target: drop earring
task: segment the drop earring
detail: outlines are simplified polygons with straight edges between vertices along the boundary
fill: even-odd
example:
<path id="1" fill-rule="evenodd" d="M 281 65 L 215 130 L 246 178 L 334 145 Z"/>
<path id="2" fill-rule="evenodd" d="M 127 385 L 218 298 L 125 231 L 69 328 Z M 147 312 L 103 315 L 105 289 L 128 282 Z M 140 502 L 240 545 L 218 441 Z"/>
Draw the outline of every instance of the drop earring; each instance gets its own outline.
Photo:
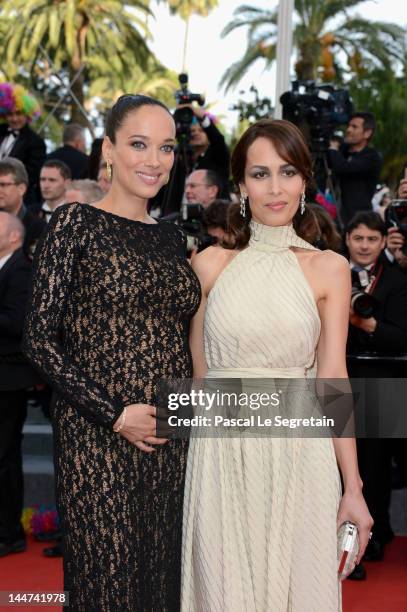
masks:
<path id="1" fill-rule="evenodd" d="M 303 215 L 305 211 L 305 203 L 306 195 L 305 197 L 305 192 L 304 190 L 301 194 L 300 203 L 300 214 Z"/>
<path id="2" fill-rule="evenodd" d="M 112 179 L 112 167 L 110 163 L 108 162 L 106 162 L 106 165 L 107 175 L 110 182 Z"/>
<path id="3" fill-rule="evenodd" d="M 245 218 L 246 214 L 246 197 L 242 194 L 241 193 L 240 200 L 240 213 L 243 218 Z"/>

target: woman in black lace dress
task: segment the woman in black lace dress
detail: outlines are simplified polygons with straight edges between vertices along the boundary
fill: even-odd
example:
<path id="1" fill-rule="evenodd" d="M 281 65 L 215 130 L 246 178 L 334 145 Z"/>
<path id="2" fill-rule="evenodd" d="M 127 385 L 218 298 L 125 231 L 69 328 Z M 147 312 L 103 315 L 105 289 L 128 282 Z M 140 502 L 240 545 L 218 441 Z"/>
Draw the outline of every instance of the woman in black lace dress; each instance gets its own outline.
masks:
<path id="1" fill-rule="evenodd" d="M 182 505 L 187 443 L 181 440 L 163 441 L 155 438 L 155 407 L 158 379 L 191 377 L 191 361 L 188 346 L 188 326 L 200 300 L 200 285 L 185 258 L 185 239 L 177 226 L 163 222 L 157 223 L 147 214 L 146 203 L 167 181 L 174 160 L 175 128 L 171 114 L 159 103 L 143 96 L 122 96 L 112 109 L 107 124 L 103 148 L 106 161 L 114 168 L 111 192 L 95 207 L 83 204 L 64 205 L 55 212 L 36 253 L 33 294 L 26 325 L 25 352 L 48 378 L 59 396 L 53 415 L 57 498 L 64 537 L 64 589 L 69 591 L 70 609 L 81 611 L 171 612 L 179 609 L 179 587 Z"/>

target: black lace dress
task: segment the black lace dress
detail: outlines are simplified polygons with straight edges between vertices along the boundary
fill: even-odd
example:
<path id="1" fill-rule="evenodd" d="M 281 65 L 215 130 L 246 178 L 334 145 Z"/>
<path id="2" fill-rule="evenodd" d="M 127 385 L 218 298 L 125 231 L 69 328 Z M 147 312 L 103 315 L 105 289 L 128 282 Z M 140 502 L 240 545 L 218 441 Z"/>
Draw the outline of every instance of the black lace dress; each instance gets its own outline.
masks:
<path id="1" fill-rule="evenodd" d="M 187 441 L 172 440 L 152 454 L 143 453 L 111 429 L 124 406 L 134 403 L 155 403 L 158 379 L 190 377 L 192 368 L 188 342 L 189 320 L 198 307 L 200 296 L 199 283 L 184 256 L 185 239 L 179 228 L 170 223 L 146 224 L 123 218 L 88 205 L 73 204 L 61 206 L 54 214 L 35 255 L 33 293 L 27 316 L 24 346 L 26 354 L 48 379 L 59 396 L 53 414 L 57 499 L 64 535 L 64 587 L 70 594 L 70 609 L 79 611 L 174 612 L 179 609 L 181 531 L 184 478 L 187 448 Z"/>

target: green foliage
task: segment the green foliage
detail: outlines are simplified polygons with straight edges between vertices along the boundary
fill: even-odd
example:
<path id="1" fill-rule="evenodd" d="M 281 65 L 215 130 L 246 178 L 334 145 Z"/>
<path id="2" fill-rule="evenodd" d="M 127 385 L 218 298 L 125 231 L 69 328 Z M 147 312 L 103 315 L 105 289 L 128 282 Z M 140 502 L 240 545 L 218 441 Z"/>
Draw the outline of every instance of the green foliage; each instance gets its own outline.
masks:
<path id="1" fill-rule="evenodd" d="M 378 68 L 389 68 L 395 61 L 402 62 L 406 47 L 406 30 L 399 25 L 379 22 L 370 22 L 360 17 L 348 17 L 347 10 L 363 3 L 367 0 L 295 0 L 293 43 L 297 58 L 296 67 L 297 78 L 301 80 L 319 79 L 339 82 L 362 74 L 373 65 Z M 262 58 L 265 64 L 265 68 L 269 68 L 275 59 L 278 9 L 263 10 L 250 5 L 242 5 L 235 10 L 233 19 L 224 29 L 222 35 L 226 36 L 233 31 L 243 29 L 247 31 L 247 48 L 243 57 L 232 65 L 224 74 L 221 81 L 226 90 L 236 85 L 255 62 Z"/>
<path id="2" fill-rule="evenodd" d="M 134 66 L 130 76 L 121 72 L 108 70 L 103 66 L 99 66 L 98 71 L 98 76 L 92 79 L 89 91 L 89 98 L 95 100 L 95 108 L 103 114 L 111 106 L 113 101 L 121 95 L 125 93 L 139 93 L 157 98 L 170 107 L 174 106 L 174 98 L 173 93 L 179 87 L 176 73 L 167 69 L 161 65 L 151 56 L 144 71 L 138 66 Z"/>
<path id="3" fill-rule="evenodd" d="M 148 0 L 129 0 L 124 4 L 118 0 L 33 0 L 4 0 L 0 6 L 0 54 L 3 70 L 8 78 L 19 79 L 24 72 L 29 74 L 34 88 L 41 89 L 48 78 L 52 89 L 54 81 L 58 81 L 57 72 L 72 78 L 79 70 L 83 70 L 72 89 L 82 106 L 91 79 L 100 76 L 101 65 L 105 74 L 119 72 L 123 78 L 130 77 L 135 66 L 146 68 L 150 53 L 145 41 L 149 36 L 144 17 L 150 13 Z M 75 103 L 71 99 L 71 118 L 77 110 Z M 75 119 L 83 121 L 83 116 L 76 114 Z"/>
<path id="4" fill-rule="evenodd" d="M 253 101 L 245 102 L 247 101 L 240 100 L 234 105 L 232 106 L 232 110 L 236 110 L 239 111 L 239 121 L 241 122 L 245 121 L 251 123 L 263 118 L 273 117 L 274 111 L 270 98 L 260 98 L 257 88 L 252 85 L 249 90 L 253 95 Z M 245 93 L 244 91 L 239 93 Z"/>
<path id="5" fill-rule="evenodd" d="M 218 0 L 168 0 L 171 14 L 178 14 L 182 19 L 186 21 L 194 14 L 202 16 L 207 16 L 209 12 L 218 6 Z"/>

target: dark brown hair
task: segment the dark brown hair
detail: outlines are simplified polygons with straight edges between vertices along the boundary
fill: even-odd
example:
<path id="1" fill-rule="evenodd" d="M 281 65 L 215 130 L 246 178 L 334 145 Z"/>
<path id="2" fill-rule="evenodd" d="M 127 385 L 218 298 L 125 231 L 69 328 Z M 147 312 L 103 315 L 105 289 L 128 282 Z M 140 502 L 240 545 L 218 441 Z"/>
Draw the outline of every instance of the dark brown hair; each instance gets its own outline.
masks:
<path id="1" fill-rule="evenodd" d="M 42 168 L 53 168 L 58 170 L 62 178 L 67 180 L 72 178 L 71 170 L 66 163 L 61 160 L 57 159 L 49 159 L 44 162 Z"/>
<path id="2" fill-rule="evenodd" d="M 337 230 L 333 221 L 328 212 L 319 204 L 312 203 L 307 205 L 307 209 L 308 215 L 304 214 L 301 219 L 296 230 L 298 235 L 306 241 L 322 250 L 329 249 L 340 252 L 342 245 L 342 240 L 341 236 Z"/>
<path id="3" fill-rule="evenodd" d="M 384 222 L 378 213 L 373 211 L 358 211 L 352 218 L 349 222 L 346 227 L 346 233 L 349 234 L 361 225 L 365 225 L 368 229 L 380 232 L 382 236 L 386 236 L 386 226 Z"/>
<path id="4" fill-rule="evenodd" d="M 204 210 L 203 215 L 203 221 L 207 228 L 211 228 L 220 227 L 222 230 L 227 231 L 227 225 L 228 207 L 230 206 L 231 202 L 227 200 L 220 199 L 216 199 Z"/>
<path id="5" fill-rule="evenodd" d="M 309 149 L 302 133 L 293 123 L 285 120 L 262 119 L 250 126 L 244 133 L 236 145 L 231 157 L 231 167 L 233 179 L 237 187 L 244 181 L 248 149 L 258 138 L 265 138 L 272 143 L 280 157 L 295 167 L 302 176 L 306 183 L 312 178 L 312 161 Z M 228 231 L 235 237 L 235 248 L 245 248 L 250 238 L 249 222 L 251 218 L 250 206 L 246 203 L 246 214 L 244 218 L 235 211 L 230 216 L 230 224 Z M 296 232 L 300 221 L 305 220 L 298 210 L 293 219 L 293 225 Z M 310 214 L 306 211 L 305 215 Z"/>

